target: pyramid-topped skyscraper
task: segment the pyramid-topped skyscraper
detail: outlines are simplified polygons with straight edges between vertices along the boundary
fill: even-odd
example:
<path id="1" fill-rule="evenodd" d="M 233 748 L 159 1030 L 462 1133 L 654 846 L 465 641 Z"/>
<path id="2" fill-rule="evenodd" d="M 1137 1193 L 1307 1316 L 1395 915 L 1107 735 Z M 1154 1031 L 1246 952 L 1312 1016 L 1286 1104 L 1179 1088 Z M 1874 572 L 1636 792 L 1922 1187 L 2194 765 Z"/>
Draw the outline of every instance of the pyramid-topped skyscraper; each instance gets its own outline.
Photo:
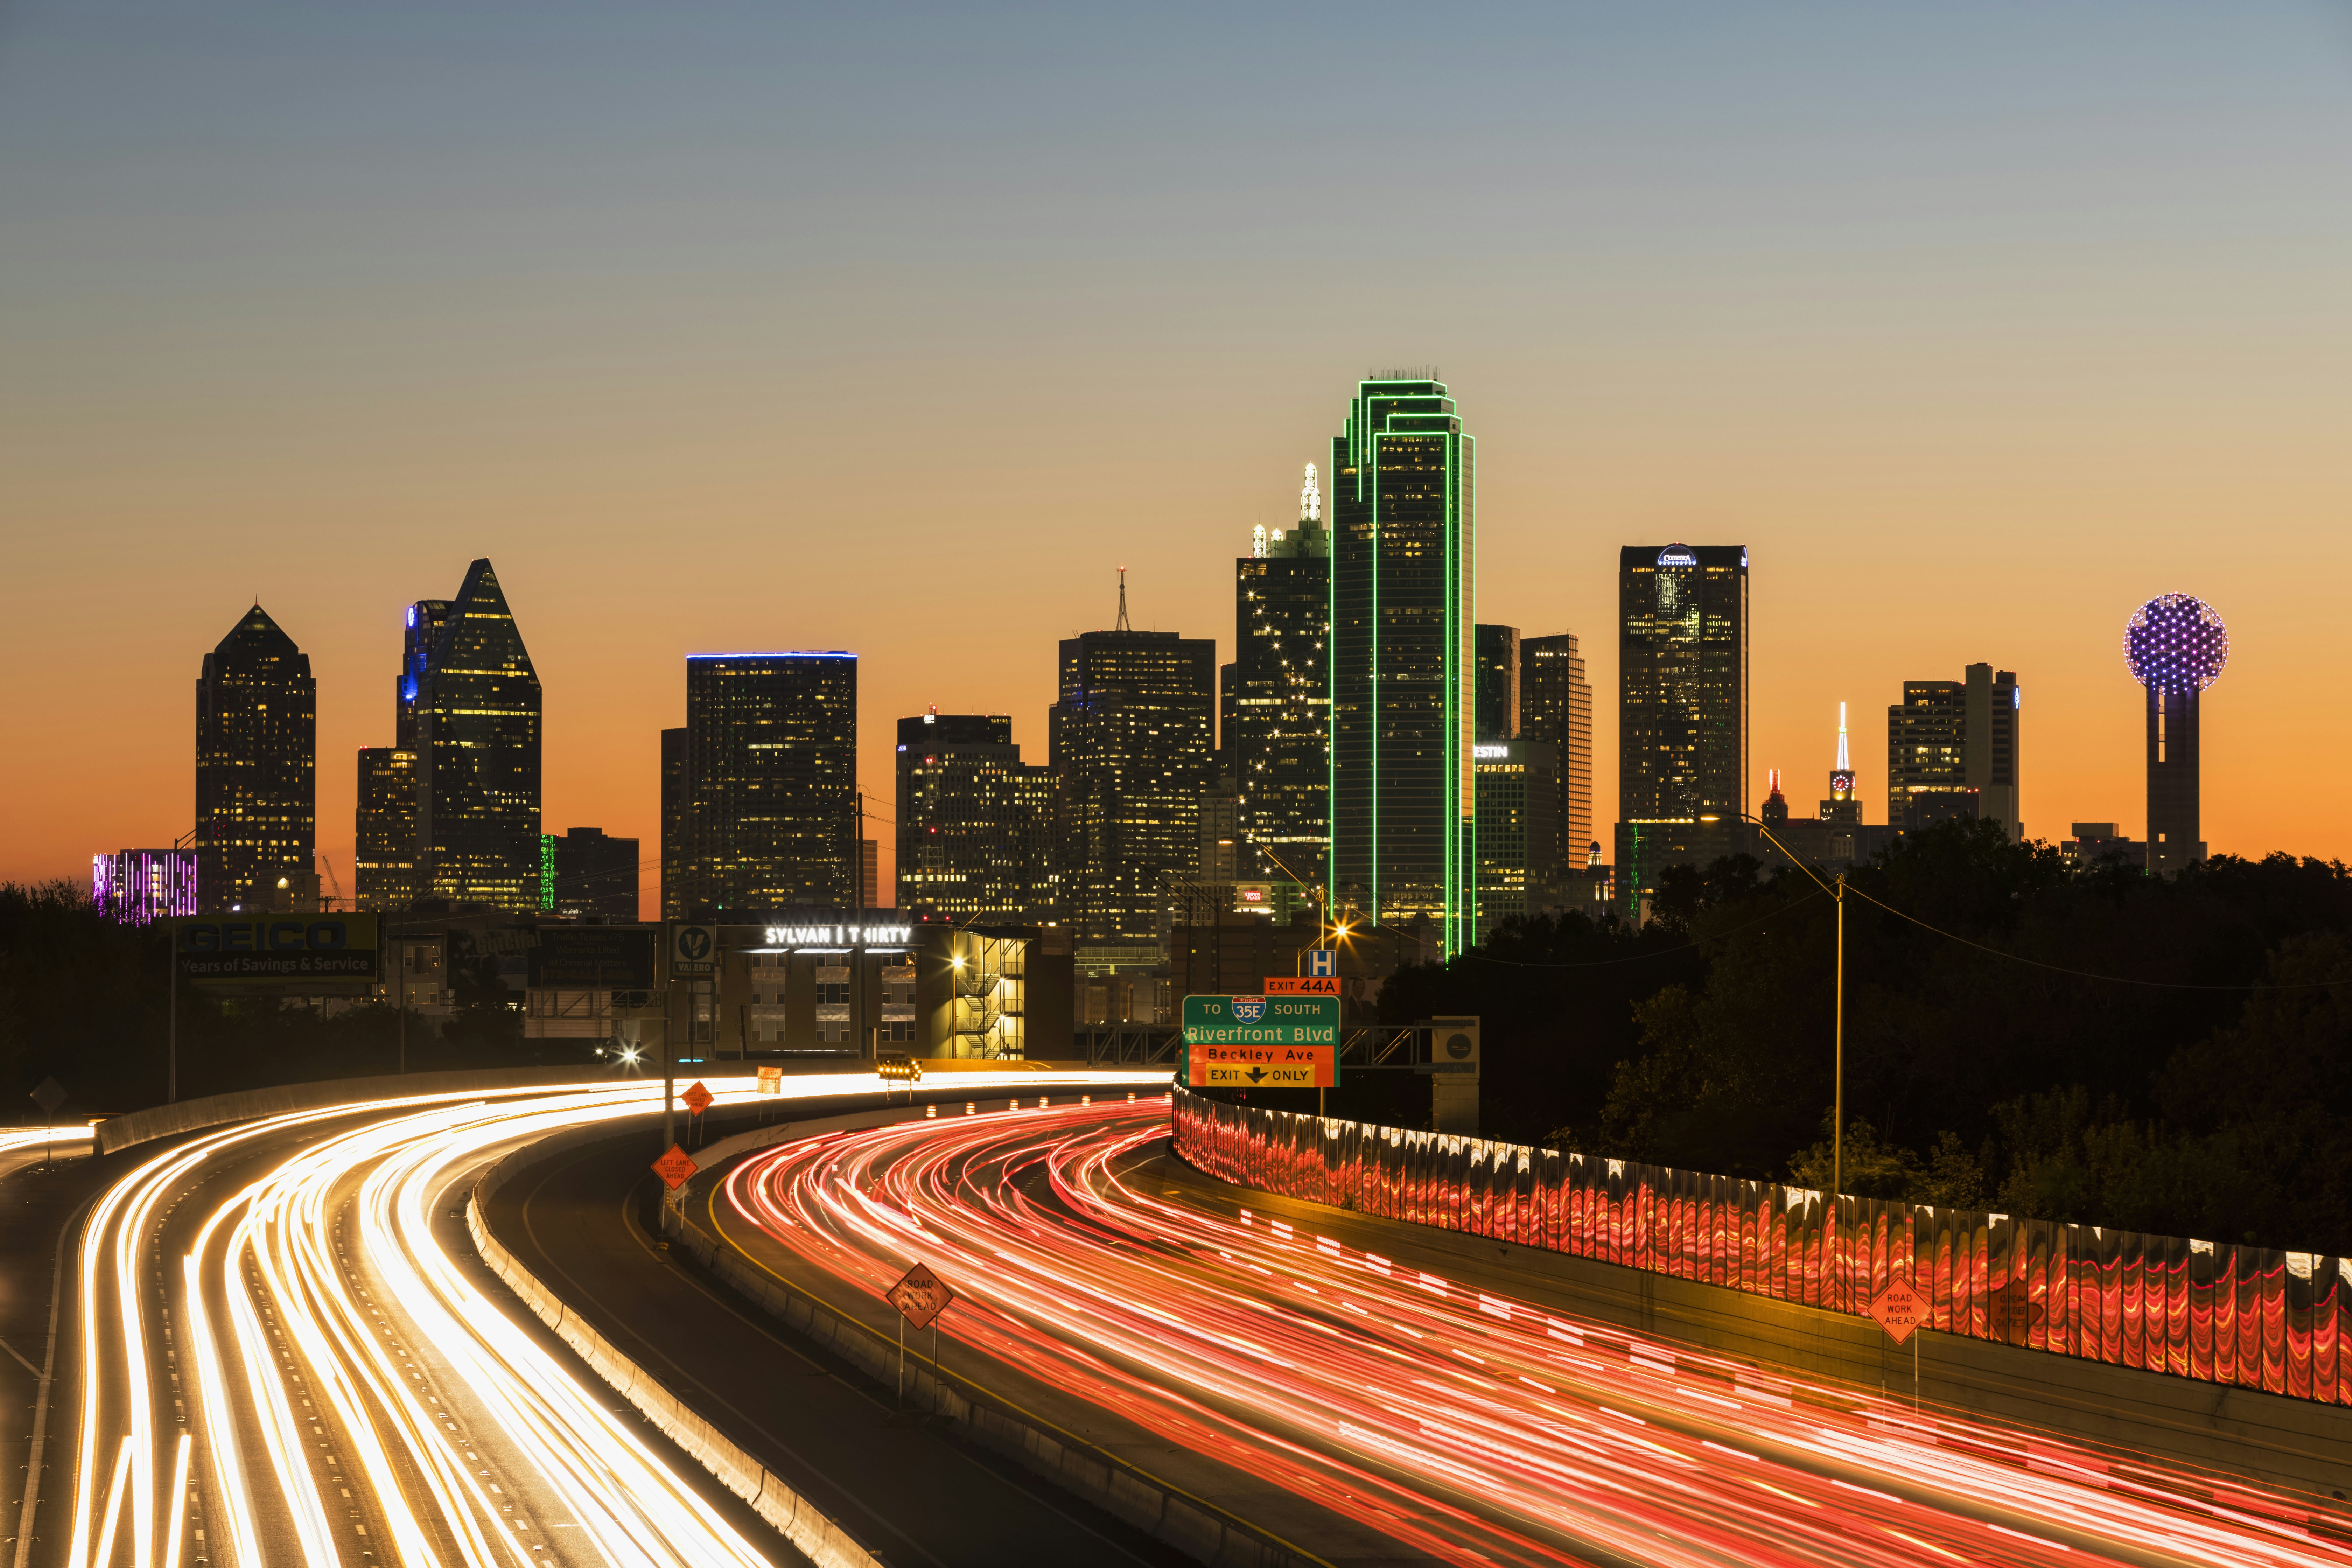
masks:
<path id="1" fill-rule="evenodd" d="M 412 629 L 423 622 L 430 636 L 406 639 L 400 689 L 402 746 L 415 752 L 415 884 L 421 897 L 508 909 L 539 908 L 541 777 L 541 687 L 490 561 L 473 561 L 460 589 L 450 601 L 425 601 L 412 608 Z"/>
<path id="2" fill-rule="evenodd" d="M 297 888 L 312 873 L 315 847 L 315 686 L 307 657 L 257 602 L 204 660 L 196 689 L 195 836 L 201 910 L 211 912 L 271 908 L 281 877 Z"/>

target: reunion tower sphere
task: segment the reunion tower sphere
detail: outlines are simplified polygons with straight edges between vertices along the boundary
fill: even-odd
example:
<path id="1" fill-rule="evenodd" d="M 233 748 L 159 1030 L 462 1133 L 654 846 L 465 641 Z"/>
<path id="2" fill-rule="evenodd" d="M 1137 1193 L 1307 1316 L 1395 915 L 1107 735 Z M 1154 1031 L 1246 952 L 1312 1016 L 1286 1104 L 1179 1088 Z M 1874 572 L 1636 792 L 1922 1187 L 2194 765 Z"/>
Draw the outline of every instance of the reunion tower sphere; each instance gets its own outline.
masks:
<path id="1" fill-rule="evenodd" d="M 2125 649 L 2127 664 L 2136 681 L 2155 690 L 2183 694 L 2202 691 L 2216 680 L 2226 664 L 2229 649 L 2228 632 L 2217 612 L 2196 596 L 2181 594 L 2166 594 L 2147 601 L 2130 618 L 2126 628 Z"/>

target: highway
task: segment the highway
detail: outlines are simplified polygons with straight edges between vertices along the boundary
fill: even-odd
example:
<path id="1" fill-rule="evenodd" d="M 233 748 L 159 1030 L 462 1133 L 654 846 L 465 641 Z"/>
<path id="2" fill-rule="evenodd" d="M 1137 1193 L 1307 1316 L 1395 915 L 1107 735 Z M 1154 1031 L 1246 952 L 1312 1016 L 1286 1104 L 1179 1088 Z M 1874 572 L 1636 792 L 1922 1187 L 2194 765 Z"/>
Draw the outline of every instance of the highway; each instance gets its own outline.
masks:
<path id="1" fill-rule="evenodd" d="M 627 1084 L 387 1101 L 270 1117 L 163 1144 L 97 1194 L 69 1260 L 71 1393 L 47 1417 L 52 1436 L 39 1557 L 77 1568 L 181 1568 L 181 1564 L 385 1565 L 745 1568 L 801 1561 L 783 1540 L 664 1439 L 545 1333 L 473 1255 L 461 1214 L 478 1171 L 503 1152 L 583 1124 L 643 1118 L 659 1106 L 658 1084 Z M 871 1073 L 787 1078 L 788 1100 L 873 1100 Z M 741 1080 L 711 1080 L 720 1106 L 777 1103 Z"/>
<path id="2" fill-rule="evenodd" d="M 1588 1562 L 1696 1568 L 1771 1565 L 2352 1563 L 2352 1542 L 2312 1523 L 2311 1502 L 2066 1447 L 1998 1426 L 1775 1376 L 1577 1320 L 1567 1302 L 1538 1301 L 1394 1262 L 1360 1244 L 1386 1222 L 1363 1221 L 1353 1242 L 1257 1214 L 1154 1153 L 1166 1131 L 1164 1100 L 958 1117 L 786 1144 L 735 1164 L 709 1212 L 748 1256 L 789 1258 L 862 1291 L 880 1291 L 919 1256 L 961 1295 L 941 1324 L 959 1342 L 1258 1481 L 1271 1479 L 1430 1560 L 1459 1563 Z"/>

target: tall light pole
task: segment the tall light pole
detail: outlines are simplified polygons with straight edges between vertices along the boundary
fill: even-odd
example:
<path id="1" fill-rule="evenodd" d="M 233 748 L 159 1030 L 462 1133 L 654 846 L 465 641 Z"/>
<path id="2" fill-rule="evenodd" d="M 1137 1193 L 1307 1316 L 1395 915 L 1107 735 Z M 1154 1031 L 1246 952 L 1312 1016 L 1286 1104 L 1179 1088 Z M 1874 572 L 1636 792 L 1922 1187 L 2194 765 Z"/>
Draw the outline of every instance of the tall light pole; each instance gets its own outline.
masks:
<path id="1" fill-rule="evenodd" d="M 1845 872 L 1838 872 L 1833 882 L 1824 879 L 1812 867 L 1780 843 L 1760 818 L 1742 812 L 1741 818 L 1756 826 L 1762 836 L 1832 897 L 1836 906 L 1833 1023 L 1834 1054 L 1832 1173 L 1830 1195 L 1832 1224 L 1835 1225 L 1835 1205 L 1843 1185 L 1843 902 L 1845 892 Z"/>

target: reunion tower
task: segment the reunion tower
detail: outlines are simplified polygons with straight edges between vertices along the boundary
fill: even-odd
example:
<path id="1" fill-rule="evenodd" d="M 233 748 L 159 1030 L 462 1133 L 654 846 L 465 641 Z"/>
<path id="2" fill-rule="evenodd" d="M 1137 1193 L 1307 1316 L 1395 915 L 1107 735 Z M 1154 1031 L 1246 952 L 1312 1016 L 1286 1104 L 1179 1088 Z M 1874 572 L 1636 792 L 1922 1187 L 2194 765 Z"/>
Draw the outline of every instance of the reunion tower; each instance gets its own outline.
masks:
<path id="1" fill-rule="evenodd" d="M 2205 857 L 2200 833 L 2200 694 L 2219 678 L 2228 658 L 2229 639 L 2222 621 L 2211 607 L 2191 595 L 2168 594 L 2150 600 L 2134 614 L 2126 626 L 2125 649 L 2132 677 L 2144 687 L 2147 698 L 2147 868 L 2151 873 L 2169 873 Z"/>

